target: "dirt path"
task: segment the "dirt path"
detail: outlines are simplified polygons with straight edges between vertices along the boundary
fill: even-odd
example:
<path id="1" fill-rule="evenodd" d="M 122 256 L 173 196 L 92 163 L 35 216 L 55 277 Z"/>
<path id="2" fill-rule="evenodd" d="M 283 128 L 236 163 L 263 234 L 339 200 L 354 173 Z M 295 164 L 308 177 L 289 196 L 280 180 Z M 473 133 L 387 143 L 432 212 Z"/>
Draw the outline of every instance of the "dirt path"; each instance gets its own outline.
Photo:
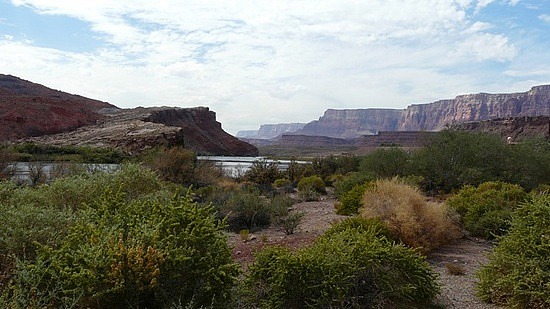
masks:
<path id="1" fill-rule="evenodd" d="M 438 302 L 448 308 L 467 308 L 469 309 L 502 308 L 495 305 L 484 303 L 475 296 L 475 287 L 477 280 L 475 276 L 476 271 L 487 261 L 487 254 L 492 251 L 492 246 L 487 242 L 481 240 L 465 238 L 451 245 L 439 249 L 431 254 L 428 259 L 434 270 L 436 270 L 440 275 L 439 281 L 441 285 L 441 293 L 438 298 Z M 458 271 L 462 271 L 464 274 L 451 274 L 447 266 L 449 263 Z"/>
<path id="2" fill-rule="evenodd" d="M 431 254 L 427 260 L 440 275 L 441 293 L 437 301 L 446 308 L 475 309 L 491 309 L 500 307 L 482 302 L 475 295 L 475 287 L 476 281 L 475 274 L 481 265 L 487 261 L 487 254 L 493 249 L 489 243 L 475 239 L 463 239 L 453 244 L 439 249 Z M 292 248 L 300 248 L 311 243 L 334 223 L 347 217 L 335 214 L 334 199 L 328 199 L 316 202 L 306 202 L 294 204 L 293 211 L 306 213 L 295 234 L 286 235 L 281 228 L 273 227 L 248 235 L 249 239 L 245 242 L 239 234 L 230 233 L 229 242 L 233 249 L 233 257 L 245 267 L 253 261 L 253 252 L 267 245 L 279 244 Z M 465 272 L 461 275 L 453 275 L 448 272 L 447 266 L 450 262 Z"/>

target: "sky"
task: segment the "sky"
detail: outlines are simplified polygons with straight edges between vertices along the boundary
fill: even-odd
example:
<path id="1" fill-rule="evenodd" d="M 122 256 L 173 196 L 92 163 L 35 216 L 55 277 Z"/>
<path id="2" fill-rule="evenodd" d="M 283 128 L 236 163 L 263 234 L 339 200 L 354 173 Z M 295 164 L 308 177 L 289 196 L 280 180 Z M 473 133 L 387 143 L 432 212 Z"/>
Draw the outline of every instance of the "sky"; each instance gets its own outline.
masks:
<path id="1" fill-rule="evenodd" d="M 300 122 L 306 123 L 319 118 L 326 109 L 403 108 L 411 104 L 426 103 L 470 93 L 525 92 L 535 85 L 550 84 L 550 0 L 231 0 L 10 0 L 0 0 L 0 73 L 9 74 L 56 89 L 108 102 L 122 108 L 145 106 L 209 107 L 227 132 L 235 134 L 240 130 L 258 129 L 261 124 Z"/>

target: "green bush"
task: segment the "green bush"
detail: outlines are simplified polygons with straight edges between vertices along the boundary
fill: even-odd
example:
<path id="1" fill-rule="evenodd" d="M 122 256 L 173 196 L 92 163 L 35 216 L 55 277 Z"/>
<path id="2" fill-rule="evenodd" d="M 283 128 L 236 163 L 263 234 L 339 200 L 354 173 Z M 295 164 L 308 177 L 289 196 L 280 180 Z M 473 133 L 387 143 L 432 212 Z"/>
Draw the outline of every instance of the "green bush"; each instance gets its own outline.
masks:
<path id="1" fill-rule="evenodd" d="M 266 199 L 261 196 L 259 191 L 255 189 L 248 189 L 250 190 L 234 191 L 229 199 L 224 204 L 222 207 L 222 213 L 227 216 L 228 223 L 231 230 L 236 231 L 247 229 L 253 231 L 268 226 L 271 222 L 271 215 L 268 202 Z"/>
<path id="2" fill-rule="evenodd" d="M 351 172 L 341 177 L 337 177 L 339 178 L 333 182 L 334 192 L 337 198 L 341 199 L 345 194 L 351 190 L 354 186 L 363 184 L 368 181 L 375 180 L 368 175 L 361 173 L 355 172 Z"/>
<path id="3" fill-rule="evenodd" d="M 35 242 L 42 245 L 55 246 L 66 234 L 75 214 L 74 213 L 86 204 L 91 203 L 106 191 L 119 190 L 125 193 L 129 200 L 144 195 L 158 191 L 163 185 L 154 173 L 137 165 L 129 164 L 113 174 L 101 173 L 90 175 L 81 175 L 58 179 L 50 184 L 37 187 L 17 187 L 11 182 L 1 182 L 0 187 L 0 212 L 3 214 L 0 219 L 0 255 L 31 259 L 35 256 Z"/>
<path id="4" fill-rule="evenodd" d="M 425 192 L 434 193 L 449 193 L 460 188 L 465 185 L 472 185 L 476 186 L 484 182 L 505 179 L 509 176 L 508 171 L 509 160 L 512 156 L 510 147 L 504 143 L 500 136 L 483 133 L 473 133 L 449 130 L 443 130 L 435 135 L 428 145 L 413 154 L 411 158 L 412 174 L 422 176 L 424 180 L 421 187 Z"/>
<path id="5" fill-rule="evenodd" d="M 274 187 L 278 189 L 281 189 L 283 192 L 288 193 L 293 192 L 294 190 L 292 183 L 289 179 L 283 178 L 279 178 L 274 181 L 273 186 Z"/>
<path id="6" fill-rule="evenodd" d="M 359 184 L 354 186 L 351 190 L 344 194 L 340 199 L 339 203 L 336 204 L 336 210 L 337 214 L 344 215 L 353 215 L 357 214 L 359 210 L 362 205 L 362 200 L 363 194 L 368 186 L 368 184 Z"/>
<path id="7" fill-rule="evenodd" d="M 308 202 L 315 201 L 319 201 L 321 196 L 317 191 L 310 187 L 306 187 L 304 188 L 298 192 L 298 197 L 301 201 Z"/>
<path id="8" fill-rule="evenodd" d="M 171 193 L 161 191 L 138 199 L 130 200 L 124 192 L 107 192 L 78 212 L 77 220 L 59 247 L 41 246 L 36 261 L 25 261 L 19 264 L 10 287 L 4 294 L 5 305 L 12 307 L 89 307 L 97 308 L 116 307 L 162 307 L 178 302 L 200 306 L 222 306 L 231 300 L 231 291 L 238 272 L 238 266 L 231 261 L 231 254 L 222 231 L 224 225 L 213 218 L 213 209 L 192 203 L 188 197 L 171 197 Z"/>
<path id="9" fill-rule="evenodd" d="M 73 220 L 73 216 L 72 212 L 66 209 L 62 209 L 46 207 L 38 207 L 30 203 L 25 203 L 15 204 L 0 202 L 0 293 L 3 285 L 2 277 L 9 277 L 13 270 L 16 260 L 33 260 L 36 256 L 36 245 L 39 244 L 57 247 L 68 233 L 68 226 L 70 226 Z"/>
<path id="10" fill-rule="evenodd" d="M 319 239 L 311 246 L 295 252 L 279 247 L 269 247 L 259 252 L 244 282 L 245 291 L 241 300 L 251 307 L 258 308 L 375 308 L 379 307 L 400 308 L 425 308 L 439 292 L 435 274 L 424 260 L 412 250 L 396 244 L 377 234 L 377 230 L 346 228 L 336 228 L 333 232 Z"/>
<path id="11" fill-rule="evenodd" d="M 298 183 L 297 187 L 299 191 L 305 191 L 311 189 L 318 193 L 326 193 L 326 191 L 325 184 L 321 177 L 317 176 L 309 176 L 301 179 Z"/>
<path id="12" fill-rule="evenodd" d="M 248 171 L 244 174 L 243 179 L 250 182 L 257 184 L 262 191 L 269 191 L 273 182 L 277 179 L 281 178 L 281 174 L 276 163 L 274 162 L 269 162 L 266 160 L 259 160 L 254 162 Z"/>
<path id="13" fill-rule="evenodd" d="M 410 155 L 401 148 L 395 147 L 391 147 L 389 148 L 383 148 L 377 149 L 363 157 L 360 162 L 359 170 L 363 173 L 371 176 L 375 178 L 388 178 L 407 175 L 410 168 Z"/>
<path id="14" fill-rule="evenodd" d="M 129 157 L 120 151 L 112 148 L 105 148 L 81 146 L 58 146 L 29 143 L 23 143 L 12 146 L 11 152 L 16 156 L 18 161 L 67 161 L 85 163 L 98 163 L 102 164 L 113 163 L 121 163 Z"/>
<path id="15" fill-rule="evenodd" d="M 518 185 L 511 184 L 500 182 L 486 182 L 477 187 L 467 186 L 461 189 L 458 193 L 447 200 L 447 204 L 458 212 L 462 219 L 464 226 L 472 235 L 491 239 L 496 235 L 502 235 L 506 233 L 510 223 L 512 211 L 528 198 L 528 194 Z"/>
<path id="16" fill-rule="evenodd" d="M 159 173 L 165 180 L 180 184 L 189 185 L 193 184 L 195 179 L 195 169 L 197 165 L 197 159 L 195 153 L 182 147 L 174 147 L 166 149 L 159 149 L 152 160 L 151 166 L 159 172 Z"/>
<path id="17" fill-rule="evenodd" d="M 349 229 L 358 231 L 362 232 L 378 237 L 385 238 L 391 241 L 395 240 L 388 227 L 385 223 L 378 218 L 363 218 L 359 216 L 353 216 L 355 217 L 350 217 L 338 223 L 331 226 L 324 234 L 325 237 L 330 237 L 330 235 L 340 233 Z"/>
<path id="18" fill-rule="evenodd" d="M 302 220 L 305 215 L 305 213 L 301 212 L 290 212 L 290 213 L 280 219 L 280 224 L 283 228 L 284 231 L 286 235 L 290 235 L 294 233 L 297 227 L 298 227 Z"/>
<path id="19" fill-rule="evenodd" d="M 274 196 L 270 198 L 269 207 L 271 222 L 274 223 L 279 224 L 283 218 L 284 218 L 288 215 L 289 211 L 295 202 L 292 198 L 281 194 Z"/>
<path id="20" fill-rule="evenodd" d="M 514 212 L 512 222 L 508 234 L 500 238 L 488 264 L 483 267 L 478 274 L 479 281 L 478 288 L 478 294 L 483 300 L 513 308 L 550 308 L 550 245 L 550 195 L 539 195 L 529 202 L 522 205 Z"/>
<path id="21" fill-rule="evenodd" d="M 544 183 L 550 183 L 550 143 L 547 139 L 541 138 L 535 138 L 515 144 L 511 147 L 512 153 L 509 160 L 510 164 L 508 182 L 517 183 L 527 190 L 531 190 Z"/>

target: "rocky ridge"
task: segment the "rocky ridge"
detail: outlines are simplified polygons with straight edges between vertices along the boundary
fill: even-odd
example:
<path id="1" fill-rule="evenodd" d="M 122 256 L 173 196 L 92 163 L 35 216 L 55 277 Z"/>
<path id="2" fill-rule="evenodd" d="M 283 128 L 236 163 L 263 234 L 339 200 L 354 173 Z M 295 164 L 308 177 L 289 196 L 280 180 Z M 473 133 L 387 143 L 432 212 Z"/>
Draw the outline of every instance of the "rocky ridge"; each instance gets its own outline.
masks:
<path id="1" fill-rule="evenodd" d="M 232 136 L 223 130 L 220 123 L 216 121 L 216 114 L 206 107 L 186 108 L 157 107 L 149 108 L 121 109 L 111 104 L 74 95 L 55 90 L 8 75 L 0 75 L 0 141 L 21 142 L 28 141 L 58 145 L 86 145 L 102 147 L 112 147 L 131 152 L 138 152 L 158 145 L 173 146 L 178 145 L 193 150 L 202 155 L 223 155 L 254 156 L 258 154 L 257 148 Z"/>
<path id="2" fill-rule="evenodd" d="M 457 130 L 473 132 L 481 132 L 499 135 L 510 142 L 515 142 L 535 137 L 549 139 L 550 137 L 550 116 L 539 116 L 531 117 L 526 116 L 522 117 L 512 117 L 473 122 L 466 122 L 456 124 L 450 127 Z"/>
<path id="3" fill-rule="evenodd" d="M 206 107 L 184 108 L 157 107 L 151 108 L 141 108 L 113 110 L 104 113 L 105 116 L 101 122 L 93 125 L 84 126 L 72 131 L 53 135 L 47 135 L 26 139 L 28 141 L 53 145 L 75 145 L 80 146 L 85 145 L 99 147 L 110 147 L 124 150 L 133 153 L 139 152 L 155 146 L 181 146 L 194 151 L 201 155 L 254 156 L 258 155 L 258 149 L 254 146 L 239 140 L 222 130 L 220 123 L 216 121 L 215 113 L 211 111 Z"/>
<path id="4" fill-rule="evenodd" d="M 117 109 L 114 105 L 104 102 L 66 93 L 56 90 L 9 75 L 0 75 L 0 141 L 14 140 L 20 138 L 70 131 L 80 127 L 93 124 L 102 119 L 103 115 L 99 111 L 104 108 L 110 108 Z"/>

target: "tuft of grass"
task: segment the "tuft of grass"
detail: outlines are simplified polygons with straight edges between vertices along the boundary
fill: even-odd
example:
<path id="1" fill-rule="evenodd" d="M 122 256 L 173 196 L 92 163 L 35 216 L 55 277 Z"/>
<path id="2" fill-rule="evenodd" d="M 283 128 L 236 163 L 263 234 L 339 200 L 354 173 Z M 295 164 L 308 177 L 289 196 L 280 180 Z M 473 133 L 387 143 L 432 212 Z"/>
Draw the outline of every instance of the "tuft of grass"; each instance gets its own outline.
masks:
<path id="1" fill-rule="evenodd" d="M 242 241 L 243 242 L 248 242 L 250 239 L 250 231 L 247 229 L 243 229 L 239 231 L 240 238 Z"/>
<path id="2" fill-rule="evenodd" d="M 463 265 L 460 264 L 455 262 L 451 262 L 453 263 L 446 263 L 445 266 L 446 269 L 449 274 L 457 276 L 466 274 L 466 270 Z"/>
<path id="3" fill-rule="evenodd" d="M 462 236 L 456 221 L 456 214 L 444 204 L 427 201 L 426 197 L 421 194 L 418 189 L 407 184 L 396 178 L 386 180 L 380 180 L 372 183 L 364 193 L 362 202 L 363 206 L 360 210 L 360 215 L 366 218 L 378 218 L 386 224 L 391 233 L 409 247 L 418 248 L 421 252 L 426 253 L 440 246 L 448 243 Z"/>

